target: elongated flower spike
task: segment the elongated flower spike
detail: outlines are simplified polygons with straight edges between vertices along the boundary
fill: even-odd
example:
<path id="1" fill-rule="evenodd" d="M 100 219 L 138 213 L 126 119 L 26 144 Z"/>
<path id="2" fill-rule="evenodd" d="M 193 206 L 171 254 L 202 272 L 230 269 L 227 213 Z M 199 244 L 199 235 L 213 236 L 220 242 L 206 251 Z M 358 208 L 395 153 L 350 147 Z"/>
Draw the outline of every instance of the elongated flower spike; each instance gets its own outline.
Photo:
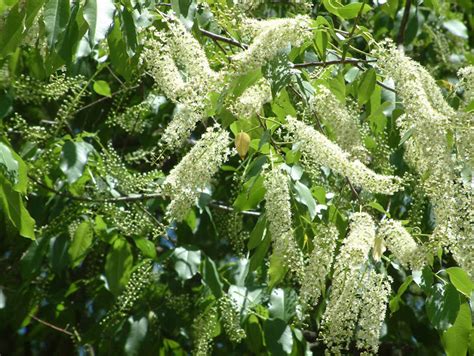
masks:
<path id="1" fill-rule="evenodd" d="M 318 167 L 323 166 L 329 167 L 337 173 L 347 177 L 356 185 L 372 193 L 391 194 L 401 189 L 401 178 L 393 176 L 386 176 L 375 173 L 358 160 L 353 161 L 349 159 L 349 155 L 336 144 L 310 126 L 292 117 L 288 116 L 288 121 L 287 128 L 294 140 L 300 144 L 300 150 L 303 156 L 305 164 Z"/>
<path id="2" fill-rule="evenodd" d="M 230 143 L 230 138 L 228 133 L 217 125 L 208 129 L 208 130 L 196 144 L 171 171 L 164 181 L 162 189 L 164 194 L 170 196 L 172 200 L 168 206 L 166 213 L 167 217 L 171 220 L 181 221 L 187 214 L 201 192 L 210 181 L 213 176 L 217 172 L 221 165 L 227 158 L 230 152 L 228 147 Z"/>

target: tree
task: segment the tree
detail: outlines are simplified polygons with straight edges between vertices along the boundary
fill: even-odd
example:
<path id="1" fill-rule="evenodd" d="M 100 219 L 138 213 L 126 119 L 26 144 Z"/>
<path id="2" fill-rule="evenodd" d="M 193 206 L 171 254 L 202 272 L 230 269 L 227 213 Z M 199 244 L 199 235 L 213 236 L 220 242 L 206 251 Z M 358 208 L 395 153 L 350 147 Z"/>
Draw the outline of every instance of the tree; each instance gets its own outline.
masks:
<path id="1" fill-rule="evenodd" d="M 345 2 L 333 1 L 212 1 L 42 0 L 0 1 L 0 199 L 1 205 L 0 354 L 189 354 L 374 354 L 381 353 L 466 355 L 474 353 L 471 298 L 474 290 L 473 144 L 474 132 L 474 20 L 471 2 L 463 0 Z"/>

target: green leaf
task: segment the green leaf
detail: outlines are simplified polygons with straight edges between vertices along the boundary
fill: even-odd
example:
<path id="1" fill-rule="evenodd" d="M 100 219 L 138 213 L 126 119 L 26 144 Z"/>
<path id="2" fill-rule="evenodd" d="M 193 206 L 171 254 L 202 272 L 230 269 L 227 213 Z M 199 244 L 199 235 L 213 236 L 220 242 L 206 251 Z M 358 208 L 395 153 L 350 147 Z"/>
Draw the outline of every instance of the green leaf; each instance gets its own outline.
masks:
<path id="1" fill-rule="evenodd" d="M 62 154 L 61 152 L 60 167 L 61 171 L 67 176 L 67 181 L 71 184 L 75 182 L 82 176 L 84 168 L 87 163 L 89 153 L 93 151 L 93 146 L 85 142 L 80 142 L 66 141 L 63 147 Z"/>
<path id="2" fill-rule="evenodd" d="M 111 97 L 111 90 L 109 85 L 106 81 L 100 80 L 94 82 L 93 87 L 94 90 L 97 94 L 102 95 L 107 97 Z"/>
<path id="3" fill-rule="evenodd" d="M 91 224 L 91 222 L 87 220 L 88 221 L 84 221 L 79 225 L 74 233 L 74 236 L 71 244 L 68 250 L 69 255 L 74 266 L 79 265 L 86 255 L 91 244 L 93 239 L 93 230 Z"/>
<path id="4" fill-rule="evenodd" d="M 223 284 L 221 281 L 215 264 L 210 258 L 206 257 L 204 260 L 203 269 L 203 280 L 208 286 L 211 290 L 214 296 L 217 298 L 221 297 L 223 294 L 222 290 Z"/>
<path id="5" fill-rule="evenodd" d="M 270 265 L 268 273 L 269 275 L 269 281 L 268 286 L 270 290 L 284 278 L 288 270 L 285 266 L 284 256 L 279 256 L 275 254 L 272 254 L 270 258 Z"/>
<path id="6" fill-rule="evenodd" d="M 255 226 L 250 234 L 250 237 L 247 246 L 249 250 L 251 250 L 259 246 L 262 241 L 264 240 L 266 232 L 266 219 L 265 215 L 261 215 L 258 220 Z"/>
<path id="7" fill-rule="evenodd" d="M 458 267 L 451 267 L 446 270 L 449 276 L 452 283 L 457 290 L 469 298 L 471 297 L 471 294 L 474 290 L 474 284 L 466 272 L 462 269 Z"/>
<path id="8" fill-rule="evenodd" d="M 294 182 L 294 187 L 297 194 L 296 195 L 296 200 L 301 203 L 305 205 L 308 209 L 310 216 L 310 217 L 312 221 L 315 217 L 317 212 L 317 205 L 315 200 L 310 190 L 307 186 L 303 184 L 299 181 L 295 181 L 297 182 Z"/>
<path id="9" fill-rule="evenodd" d="M 293 346 L 293 335 L 290 326 L 284 321 L 280 319 L 267 319 L 264 323 L 264 331 L 265 339 L 268 350 L 272 356 L 280 356 L 292 354 L 291 353 Z"/>
<path id="10" fill-rule="evenodd" d="M 376 81 L 376 74 L 375 69 L 371 68 L 364 73 L 361 78 L 360 83 L 358 87 L 358 101 L 359 105 L 367 103 L 375 89 Z"/>
<path id="11" fill-rule="evenodd" d="M 87 0 L 84 9 L 84 17 L 89 26 L 89 41 L 92 48 L 100 41 L 105 38 L 112 25 L 114 21 L 114 16 L 115 8 L 113 0 Z"/>
<path id="12" fill-rule="evenodd" d="M 428 297 L 426 303 L 426 309 L 429 320 L 436 329 L 442 331 L 446 330 L 455 320 L 459 310 L 460 302 L 459 294 L 455 288 L 450 284 L 442 285 L 438 283 L 433 286 L 431 290 L 431 293 Z"/>
<path id="13" fill-rule="evenodd" d="M 271 243 L 271 239 L 269 234 L 266 233 L 262 242 L 258 246 L 253 254 L 250 259 L 250 263 L 249 270 L 250 272 L 254 271 L 260 266 L 264 260 Z"/>
<path id="14" fill-rule="evenodd" d="M 245 327 L 247 337 L 246 339 L 246 343 L 249 348 L 254 354 L 259 355 L 263 347 L 263 331 L 260 325 L 258 317 L 252 314 L 248 318 Z"/>
<path id="15" fill-rule="evenodd" d="M 0 204 L 2 207 L 3 211 L 13 225 L 19 232 L 21 236 L 32 239 L 35 239 L 35 233 L 34 229 L 35 225 L 35 220 L 30 215 L 23 202 L 21 194 L 14 190 L 10 182 L 4 179 L 2 175 L 0 175 Z"/>
<path id="16" fill-rule="evenodd" d="M 453 20 L 444 21 L 443 23 L 443 27 L 456 36 L 464 39 L 468 39 L 469 37 L 467 28 L 465 24 L 459 20 L 455 19 L 451 19 Z"/>
<path id="17" fill-rule="evenodd" d="M 271 317 L 281 319 L 287 322 L 296 314 L 297 296 L 295 291 L 290 289 L 283 289 L 280 288 L 272 290 L 270 297 L 269 310 Z"/>
<path id="18" fill-rule="evenodd" d="M 105 273 L 109 289 L 115 296 L 118 296 L 125 286 L 129 279 L 133 263 L 133 256 L 129 245 L 124 239 L 120 238 L 114 241 L 114 243 L 106 258 L 105 269 Z"/>
<path id="19" fill-rule="evenodd" d="M 124 7 L 121 12 L 121 25 L 122 23 L 121 29 L 123 34 L 124 34 L 123 38 L 124 38 L 126 44 L 127 52 L 130 57 L 134 55 L 138 44 L 137 41 L 137 35 L 135 23 L 132 14 L 128 11 L 126 7 Z"/>
<path id="20" fill-rule="evenodd" d="M 69 4 L 69 0 L 48 0 L 45 5 L 44 10 L 44 17 L 46 29 L 48 47 L 51 48 L 56 44 L 61 33 L 63 33 L 66 28 L 68 23 L 70 6 Z"/>
<path id="21" fill-rule="evenodd" d="M 152 259 L 156 259 L 157 255 L 156 249 L 154 243 L 146 238 L 147 237 L 140 237 L 135 239 L 134 238 L 135 243 L 138 248 L 143 254 L 144 256 Z"/>
<path id="22" fill-rule="evenodd" d="M 31 243 L 28 248 L 21 258 L 20 263 L 20 268 L 21 274 L 23 278 L 28 279 L 35 275 L 39 272 L 40 267 L 45 255 L 48 245 L 49 239 L 45 237 L 41 237 Z"/>
<path id="23" fill-rule="evenodd" d="M 173 255 L 175 260 L 174 268 L 180 278 L 184 280 L 187 280 L 193 277 L 198 271 L 201 261 L 201 252 L 199 251 L 188 250 L 183 247 L 177 247 L 174 251 Z"/>
<path id="24" fill-rule="evenodd" d="M 51 266 L 54 272 L 58 274 L 62 272 L 66 268 L 70 262 L 68 251 L 70 244 L 68 235 L 63 234 L 59 236 L 52 238 L 50 242 L 50 254 Z"/>
<path id="25" fill-rule="evenodd" d="M 466 355 L 469 346 L 470 340 L 470 335 L 473 329 L 471 315 L 471 311 L 467 303 L 463 303 L 459 308 L 459 312 L 453 325 L 453 326 L 446 330 L 442 336 L 443 343 L 447 356 L 457 356 Z"/>
<path id="26" fill-rule="evenodd" d="M 19 174 L 19 163 L 15 159 L 12 152 L 8 146 L 0 141 L 0 174 L 3 174 L 5 178 L 9 180 L 12 185 L 18 184 Z"/>
<path id="27" fill-rule="evenodd" d="M 389 303 L 389 306 L 391 313 L 395 313 L 399 308 L 399 303 L 400 305 L 402 295 L 403 295 L 413 280 L 413 276 L 408 276 L 399 288 L 395 297 L 392 298 Z"/>
<path id="28" fill-rule="evenodd" d="M 265 189 L 263 183 L 263 176 L 259 175 L 251 178 L 245 183 L 243 187 L 243 191 L 238 195 L 233 205 L 237 210 L 241 211 L 250 210 L 256 208 L 259 203 L 264 199 Z"/>
<path id="29" fill-rule="evenodd" d="M 339 16 L 345 19 L 352 19 L 358 16 L 358 15 L 362 8 L 362 10 L 361 14 L 365 14 L 366 13 L 372 9 L 371 6 L 365 3 L 351 3 L 339 8 L 338 7 L 338 12 Z"/>

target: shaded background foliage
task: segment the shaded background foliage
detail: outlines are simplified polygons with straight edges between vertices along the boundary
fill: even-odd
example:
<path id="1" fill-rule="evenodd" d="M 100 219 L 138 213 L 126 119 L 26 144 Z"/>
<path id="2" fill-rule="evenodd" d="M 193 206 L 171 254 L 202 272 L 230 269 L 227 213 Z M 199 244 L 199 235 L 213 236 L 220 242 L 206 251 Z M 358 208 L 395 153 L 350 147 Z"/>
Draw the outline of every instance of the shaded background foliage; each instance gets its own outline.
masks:
<path id="1" fill-rule="evenodd" d="M 214 69 L 222 68 L 235 46 L 212 38 L 207 31 L 237 38 L 231 15 L 221 15 L 219 25 L 212 14 L 228 8 L 225 0 L 208 1 L 208 8 L 190 0 L 166 2 L 96 0 L 78 1 L 60 0 L 0 1 L 0 176 L 2 207 L 0 234 L 0 354 L 94 354 L 187 354 L 192 348 L 192 324 L 225 290 L 251 308 L 252 313 L 241 313 L 241 324 L 248 338 L 235 345 L 218 324 L 213 331 L 216 354 L 303 354 L 307 349 L 319 354 L 323 349 L 316 336 L 324 303 L 316 309 L 306 326 L 295 323 L 297 292 L 277 263 L 267 262 L 270 240 L 260 208 L 264 193 L 260 173 L 269 151 L 269 131 L 265 125 L 252 133 L 250 150 L 243 161 L 234 154 L 215 179 L 214 191 L 203 192 L 197 205 L 184 221 L 171 228 L 162 220 L 167 201 L 154 193 L 160 181 L 204 131 L 206 126 L 200 123 L 184 149 L 165 153 L 158 144 L 175 106 L 158 91 L 139 58 L 151 26 L 162 27 L 159 12 L 172 7 L 205 48 Z M 358 9 L 340 14 L 337 3 L 313 1 L 311 15 L 328 30 L 316 32 L 312 45 L 280 56 L 262 69 L 263 75 L 272 80 L 273 103 L 264 106 L 265 117 L 278 117 L 297 112 L 310 80 L 308 74 L 319 70 L 334 91 L 351 96 L 362 108 L 384 105 L 384 111 L 363 119 L 369 122 L 375 167 L 383 172 L 385 153 L 377 141 L 383 136 L 398 176 L 410 170 L 403 161 L 401 143 L 392 121 L 402 113 L 392 93 L 377 86 L 375 72 L 367 65 L 307 66 L 300 75 L 291 70 L 289 64 L 337 60 L 333 47 L 355 58 L 368 51 L 369 34 L 378 41 L 388 37 L 403 45 L 407 54 L 431 70 L 453 107 L 460 105 L 455 73 L 462 66 L 474 63 L 474 9 L 471 0 L 370 1 L 371 10 L 359 16 Z M 465 345 L 465 332 L 472 341 L 472 326 L 450 329 L 472 290 L 472 281 L 449 282 L 458 275 L 450 256 L 441 252 L 431 267 L 411 276 L 396 263 L 385 263 L 394 288 L 382 337 L 381 354 L 443 354 L 447 342 Z M 345 181 L 327 177 L 316 183 L 298 166 L 291 150 L 285 150 L 287 164 L 293 166 L 295 233 L 301 245 L 307 244 L 317 229 L 311 221 L 334 221 L 342 237 L 347 232 L 347 215 L 362 206 L 376 216 L 388 215 L 416 226 L 421 236 L 434 228 L 429 204 L 413 185 L 391 198 L 354 191 Z M 305 9 L 301 4 L 282 1 L 264 2 L 251 13 L 260 18 L 292 16 Z M 234 134 L 260 124 L 255 120 L 245 125 L 223 111 L 221 120 L 227 123 Z M 255 72 L 239 80 L 235 94 L 255 80 Z"/>

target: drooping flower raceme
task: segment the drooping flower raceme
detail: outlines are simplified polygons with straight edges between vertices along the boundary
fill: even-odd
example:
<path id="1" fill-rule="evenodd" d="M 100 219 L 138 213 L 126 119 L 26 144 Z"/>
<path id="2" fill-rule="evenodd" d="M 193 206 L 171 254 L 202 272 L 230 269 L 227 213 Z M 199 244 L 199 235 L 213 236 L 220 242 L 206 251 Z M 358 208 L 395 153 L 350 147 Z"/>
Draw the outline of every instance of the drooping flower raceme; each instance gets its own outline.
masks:
<path id="1" fill-rule="evenodd" d="M 273 245 L 273 252 L 276 256 L 280 257 L 288 269 L 294 273 L 298 280 L 302 280 L 304 272 L 304 264 L 302 252 L 297 244 L 293 235 L 292 224 L 292 217 L 290 201 L 290 194 L 288 184 L 288 178 L 282 170 L 275 168 L 264 172 L 265 199 L 266 203 L 265 210 Z"/>
<path id="2" fill-rule="evenodd" d="M 215 88 L 220 77 L 218 73 L 211 69 L 204 51 L 198 42 L 180 21 L 171 16 L 167 19 L 168 31 L 157 31 L 152 39 L 148 40 L 144 50 L 143 57 L 155 81 L 168 98 L 179 105 L 169 125 L 163 135 L 163 142 L 170 149 L 178 148 L 194 128 L 197 122 L 204 117 L 208 94 Z"/>
<path id="3" fill-rule="evenodd" d="M 361 303 L 362 307 L 360 313 L 357 325 L 356 340 L 356 347 L 360 350 L 365 350 L 364 354 L 371 354 L 376 355 L 378 354 L 380 334 L 383 322 L 385 318 L 388 303 L 391 292 L 390 279 L 383 274 L 379 274 L 372 270 L 367 273 L 364 279 L 364 288 L 361 297 Z"/>
<path id="4" fill-rule="evenodd" d="M 326 310 L 323 316 L 321 335 L 330 352 L 334 354 L 341 354 L 341 350 L 347 350 L 352 339 L 356 328 L 359 315 L 363 307 L 363 301 L 360 297 L 363 293 L 365 287 L 364 276 L 367 273 L 366 268 L 369 252 L 374 244 L 375 238 L 375 225 L 370 215 L 363 213 L 357 213 L 352 215 L 350 225 L 350 231 L 343 243 L 335 264 L 332 285 Z"/>
<path id="5" fill-rule="evenodd" d="M 419 271 L 423 266 L 424 262 L 422 250 L 412 237 L 399 221 L 388 219 L 381 222 L 378 231 L 379 236 L 381 236 L 386 246 L 400 262 L 405 268 L 411 268 Z"/>
<path id="6" fill-rule="evenodd" d="M 164 194 L 170 196 L 172 200 L 167 208 L 166 214 L 169 219 L 179 221 L 184 218 L 200 193 L 210 181 L 213 175 L 217 172 L 221 165 L 227 158 L 230 152 L 228 148 L 230 141 L 228 133 L 216 125 L 215 127 L 209 129 L 196 144 L 171 171 L 164 181 L 162 190 Z"/>
<path id="7" fill-rule="evenodd" d="M 287 127 L 295 142 L 299 144 L 299 148 L 302 153 L 305 163 L 309 165 L 325 166 L 330 168 L 339 174 L 346 176 L 356 185 L 374 193 L 392 194 L 400 189 L 401 178 L 393 176 L 386 176 L 375 173 L 358 160 L 350 160 L 347 153 L 342 150 L 338 145 L 332 142 L 325 136 L 306 124 L 291 117 L 287 117 L 288 122 Z"/>
<path id="8" fill-rule="evenodd" d="M 327 226 L 322 225 L 319 232 L 316 235 L 313 240 L 314 247 L 305 268 L 304 278 L 301 284 L 300 299 L 301 303 L 305 307 L 315 306 L 318 302 L 321 295 L 325 288 L 327 275 L 329 274 L 333 262 L 338 234 L 337 228 L 333 225 Z"/>
<path id="9" fill-rule="evenodd" d="M 308 16 L 297 16 L 294 18 L 276 19 L 260 21 L 248 21 L 245 25 L 249 26 L 250 31 L 256 34 L 249 48 L 239 53 L 232 57 L 231 69 L 234 73 L 242 75 L 257 69 L 276 56 L 278 52 L 286 48 L 289 44 L 293 46 L 299 46 L 305 41 L 311 39 L 312 33 L 310 29 L 309 20 Z"/>
<path id="10" fill-rule="evenodd" d="M 237 98 L 235 103 L 231 106 L 231 110 L 234 115 L 240 118 L 251 118 L 261 110 L 263 105 L 268 102 L 272 100 L 272 95 L 270 85 L 266 79 L 262 78 L 243 92 L 241 96 Z"/>
<path id="11" fill-rule="evenodd" d="M 330 127 L 334 135 L 334 140 L 339 146 L 350 154 L 352 158 L 358 159 L 363 162 L 368 162 L 368 153 L 365 147 L 363 146 L 357 117 L 352 113 L 348 109 L 325 85 L 319 85 L 316 89 L 314 96 L 310 99 L 309 104 L 311 112 L 317 115 L 326 125 Z"/>
<path id="12" fill-rule="evenodd" d="M 456 116 L 446 103 L 442 103 L 442 96 L 434 81 L 429 78 L 429 74 L 418 64 L 404 55 L 390 44 L 374 52 L 379 59 L 377 64 L 384 73 L 395 80 L 399 94 L 403 102 L 406 114 L 400 116 L 397 121 L 401 134 L 410 137 L 405 142 L 405 158 L 421 177 L 420 182 L 433 206 L 435 214 L 436 226 L 431 239 L 443 245 L 449 246 L 456 260 L 461 264 L 469 261 L 474 254 L 474 247 L 472 233 L 472 188 L 462 184 L 459 172 L 460 162 L 453 159 L 453 148 L 449 138 L 450 134 L 454 132 L 457 137 L 457 149 L 464 152 L 463 143 L 466 139 L 462 121 L 465 116 Z M 468 272 L 474 274 L 471 263 Z"/>

